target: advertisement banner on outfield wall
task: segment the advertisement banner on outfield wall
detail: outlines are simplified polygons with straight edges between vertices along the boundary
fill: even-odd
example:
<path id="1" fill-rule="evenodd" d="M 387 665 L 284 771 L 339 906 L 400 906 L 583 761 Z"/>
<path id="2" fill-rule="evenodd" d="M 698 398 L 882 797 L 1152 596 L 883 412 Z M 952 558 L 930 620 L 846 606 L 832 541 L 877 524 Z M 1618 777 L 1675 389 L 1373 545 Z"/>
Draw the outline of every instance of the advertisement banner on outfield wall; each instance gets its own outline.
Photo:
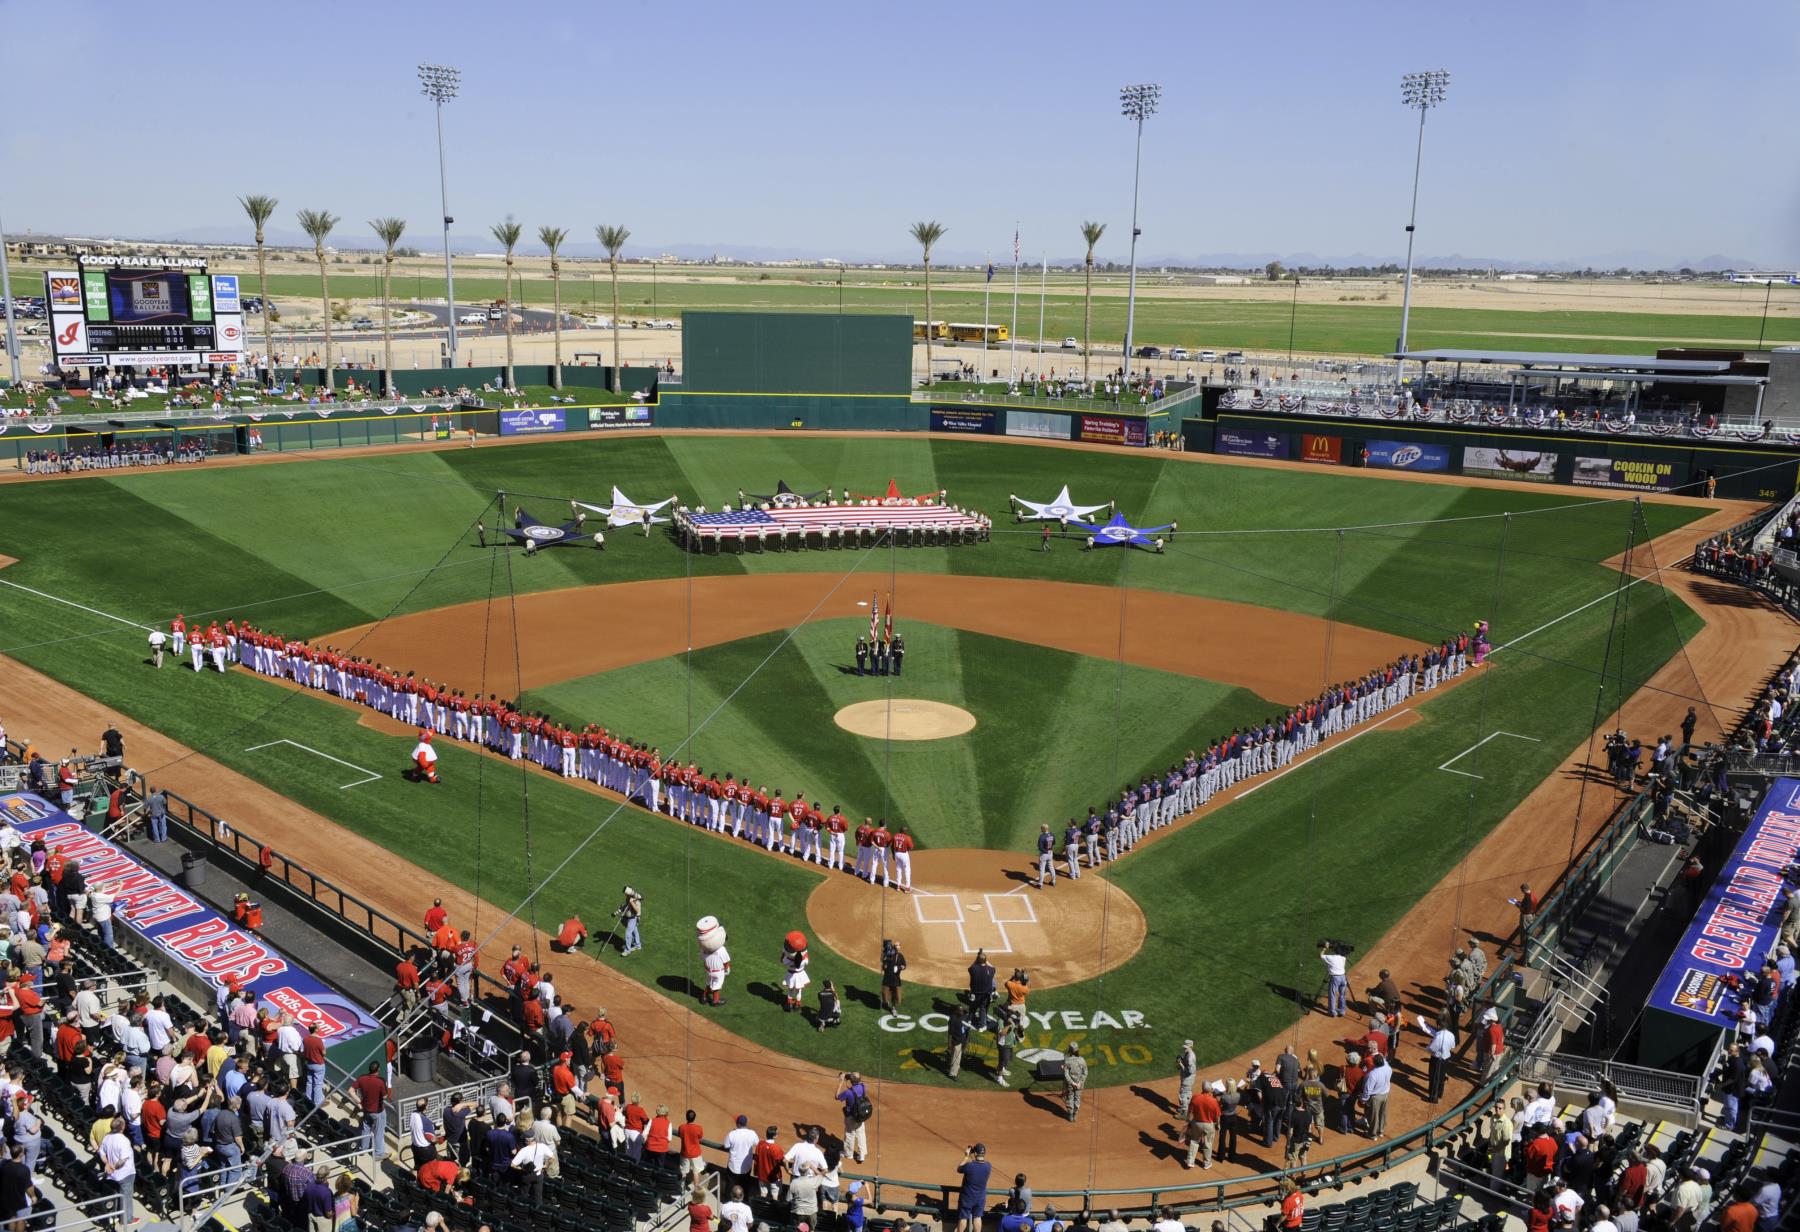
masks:
<path id="1" fill-rule="evenodd" d="M 653 427 L 653 409 L 646 405 L 627 405 L 589 408 L 588 419 L 590 427 Z"/>
<path id="2" fill-rule="evenodd" d="M 1369 439 L 1366 443 L 1367 466 L 1415 471 L 1441 472 L 1449 470 L 1450 458 L 1448 447 L 1440 445 Z"/>
<path id="3" fill-rule="evenodd" d="M 1302 447 L 1299 457 L 1304 462 L 1323 464 L 1342 464 L 1342 437 L 1328 435 L 1302 434 Z"/>
<path id="4" fill-rule="evenodd" d="M 972 409 L 933 408 L 930 413 L 930 431 L 964 434 L 997 434 L 999 430 L 998 414 L 994 410 Z"/>
<path id="5" fill-rule="evenodd" d="M 1284 459 L 1289 457 L 1287 436 L 1279 433 L 1250 432 L 1220 428 L 1215 435 L 1215 452 L 1239 456 Z"/>
<path id="6" fill-rule="evenodd" d="M 527 409 L 499 411 L 499 429 L 502 436 L 562 432 L 566 430 L 566 412 L 559 408 Z"/>
<path id="7" fill-rule="evenodd" d="M 1536 482 L 1553 483 L 1558 456 L 1555 452 L 1544 452 L 1498 449 L 1487 447 L 1466 447 L 1463 451 L 1463 474 L 1478 476 L 1515 479 Z"/>
<path id="8" fill-rule="evenodd" d="M 1800 851 L 1800 779 L 1780 778 L 1769 791 L 1731 855 L 1719 871 L 1706 898 L 1661 975 L 1648 1002 L 1648 1008 L 1663 1010 L 1721 1028 L 1735 1027 L 1748 992 L 1746 978 L 1759 973 L 1763 961 L 1775 947 L 1786 900 L 1785 870 Z"/>
<path id="9" fill-rule="evenodd" d="M 1148 443 L 1146 424 L 1142 419 L 1102 415 L 1084 415 L 1079 416 L 1078 437 L 1081 441 L 1143 447 Z"/>
<path id="10" fill-rule="evenodd" d="M 258 935 L 240 928 L 217 911 L 138 862 L 134 856 L 107 842 L 39 795 L 29 793 L 0 794 L 0 814 L 29 843 L 38 840 L 72 860 L 78 860 L 88 886 L 108 885 L 115 891 L 114 916 L 206 985 L 219 990 L 234 976 L 256 994 L 259 1007 L 288 1014 L 305 1027 L 316 1023 L 330 1046 L 381 1030 L 381 1024 L 361 1006 L 288 960 Z"/>
<path id="11" fill-rule="evenodd" d="M 1668 491 L 1680 486 L 1682 479 L 1681 469 L 1674 462 L 1577 456 L 1571 480 L 1577 485 L 1632 489 L 1643 491 Z"/>
<path id="12" fill-rule="evenodd" d="M 1043 439 L 1070 440 L 1070 419 L 1067 415 L 1030 411 L 1009 410 L 1006 414 L 1005 434 L 1011 436 L 1030 437 Z"/>

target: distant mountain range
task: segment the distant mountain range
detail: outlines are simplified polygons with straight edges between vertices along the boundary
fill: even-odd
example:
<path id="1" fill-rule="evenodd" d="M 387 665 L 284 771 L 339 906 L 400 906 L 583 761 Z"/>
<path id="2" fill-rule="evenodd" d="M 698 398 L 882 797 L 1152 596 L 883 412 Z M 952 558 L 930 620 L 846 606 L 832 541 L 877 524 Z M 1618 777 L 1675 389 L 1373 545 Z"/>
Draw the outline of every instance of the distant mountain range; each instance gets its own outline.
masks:
<path id="1" fill-rule="evenodd" d="M 1778 263 L 1716 253 L 1697 257 L 1638 250 L 1614 250 L 1579 260 L 1536 260 L 1460 254 L 1422 254 L 1415 257 L 1416 267 L 1430 269 L 1566 272 L 1588 269 L 1679 270 L 1715 271 L 1784 268 Z M 917 251 L 899 247 L 883 250 L 823 251 L 764 245 L 722 243 L 628 244 L 625 255 L 637 260 L 665 254 L 684 260 L 720 259 L 755 263 L 798 261 L 904 265 L 917 263 Z M 1252 252 L 1140 253 L 1139 267 L 1261 271 L 1274 260 L 1290 268 L 1365 268 L 1402 265 L 1405 253 L 1323 254 L 1307 250 L 1281 252 L 1272 250 Z M 196 226 L 140 239 L 142 243 L 249 244 L 253 237 L 241 224 Z M 934 253 L 934 263 L 945 266 L 979 266 L 991 259 L 998 266 L 1006 266 L 1004 250 L 988 253 L 972 249 L 946 248 Z M 452 233 L 450 243 L 458 255 L 497 253 L 492 236 Z M 346 227 L 332 237 L 339 252 L 377 251 L 377 240 Z M 285 248 L 310 248 L 310 242 L 302 232 L 273 228 L 265 233 L 269 245 Z M 594 258 L 606 255 L 597 241 L 572 239 L 561 251 L 570 258 Z M 437 232 L 408 234 L 406 243 L 423 251 L 439 250 L 443 240 Z M 1083 252 L 1050 253 L 1051 265 L 1079 265 Z M 1098 254 L 1101 263 L 1125 264 L 1125 252 Z M 542 246 L 532 243 L 520 245 L 521 255 L 543 256 Z M 1028 253 L 1024 265 L 1035 266 L 1042 257 Z"/>

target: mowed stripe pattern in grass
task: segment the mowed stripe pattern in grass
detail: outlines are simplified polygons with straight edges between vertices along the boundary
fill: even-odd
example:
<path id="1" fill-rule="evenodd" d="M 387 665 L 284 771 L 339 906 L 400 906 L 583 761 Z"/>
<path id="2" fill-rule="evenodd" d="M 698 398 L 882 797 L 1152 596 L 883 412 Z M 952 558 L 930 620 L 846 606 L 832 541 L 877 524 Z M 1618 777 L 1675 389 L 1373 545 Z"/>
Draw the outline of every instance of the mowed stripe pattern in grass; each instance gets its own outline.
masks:
<path id="1" fill-rule="evenodd" d="M 854 639 L 867 628 L 857 620 L 831 620 L 701 650 L 687 656 L 661 659 L 532 691 L 528 703 L 571 721 L 602 712 L 630 715 L 628 734 L 714 771 L 753 775 L 754 784 L 848 810 L 854 819 L 873 815 L 909 826 L 925 846 L 972 846 L 1028 851 L 1039 822 L 1056 826 L 1115 795 L 1123 780 L 1166 768 L 1192 747 L 1273 713 L 1275 708 L 1248 690 L 940 626 L 901 622 L 907 653 L 902 677 L 857 676 L 852 672 Z M 965 735 L 930 741 L 888 741 L 850 734 L 832 720 L 843 706 L 887 697 L 939 701 L 970 711 L 978 725 Z"/>

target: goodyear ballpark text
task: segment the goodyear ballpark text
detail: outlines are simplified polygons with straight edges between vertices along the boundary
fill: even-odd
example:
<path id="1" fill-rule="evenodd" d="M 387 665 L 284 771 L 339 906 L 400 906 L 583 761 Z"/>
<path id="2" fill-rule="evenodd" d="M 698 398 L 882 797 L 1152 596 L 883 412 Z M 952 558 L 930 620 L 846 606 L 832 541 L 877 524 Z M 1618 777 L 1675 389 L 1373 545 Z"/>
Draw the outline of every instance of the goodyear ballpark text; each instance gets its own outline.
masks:
<path id="1" fill-rule="evenodd" d="M 1116 1016 L 1103 1010 L 1089 1014 L 1074 1010 L 1050 1011 L 1028 1011 L 1027 1015 L 1045 1031 L 1086 1031 L 1106 1029 L 1131 1030 L 1148 1028 L 1141 1011 L 1123 1010 Z M 915 1017 L 902 1013 L 886 1013 L 878 1019 L 879 1028 L 890 1033 L 903 1033 L 922 1030 L 936 1034 L 947 1034 L 949 1021 L 945 1013 L 929 1012 Z"/>

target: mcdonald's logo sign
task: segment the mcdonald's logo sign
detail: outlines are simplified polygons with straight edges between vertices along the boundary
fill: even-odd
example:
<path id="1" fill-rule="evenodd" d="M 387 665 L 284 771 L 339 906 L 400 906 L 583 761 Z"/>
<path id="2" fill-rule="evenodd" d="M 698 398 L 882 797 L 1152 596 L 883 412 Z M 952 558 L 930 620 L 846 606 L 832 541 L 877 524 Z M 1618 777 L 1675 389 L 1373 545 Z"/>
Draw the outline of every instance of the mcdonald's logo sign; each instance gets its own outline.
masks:
<path id="1" fill-rule="evenodd" d="M 1329 435 L 1303 434 L 1302 441 L 1301 460 L 1312 463 L 1331 464 L 1342 464 L 1342 438 Z"/>

